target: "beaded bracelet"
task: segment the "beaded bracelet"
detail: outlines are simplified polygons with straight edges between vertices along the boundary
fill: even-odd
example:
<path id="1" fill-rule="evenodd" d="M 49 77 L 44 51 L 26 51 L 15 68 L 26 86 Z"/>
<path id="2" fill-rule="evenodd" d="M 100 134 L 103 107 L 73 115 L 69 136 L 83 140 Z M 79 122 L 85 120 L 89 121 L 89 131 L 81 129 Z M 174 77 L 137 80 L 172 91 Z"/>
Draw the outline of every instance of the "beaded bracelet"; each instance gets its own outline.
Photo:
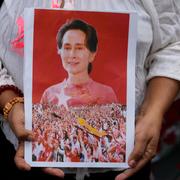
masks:
<path id="1" fill-rule="evenodd" d="M 22 97 L 14 97 L 14 98 L 10 100 L 10 101 L 6 103 L 3 109 L 4 120 L 5 118 L 7 121 L 9 113 L 13 107 L 16 103 L 24 103 L 24 98 Z"/>
<path id="2" fill-rule="evenodd" d="M 15 92 L 18 96 L 22 97 L 23 95 L 22 91 L 20 89 L 13 85 L 4 85 L 0 86 L 0 96 L 1 94 L 2 93 L 7 90 L 11 90 Z"/>

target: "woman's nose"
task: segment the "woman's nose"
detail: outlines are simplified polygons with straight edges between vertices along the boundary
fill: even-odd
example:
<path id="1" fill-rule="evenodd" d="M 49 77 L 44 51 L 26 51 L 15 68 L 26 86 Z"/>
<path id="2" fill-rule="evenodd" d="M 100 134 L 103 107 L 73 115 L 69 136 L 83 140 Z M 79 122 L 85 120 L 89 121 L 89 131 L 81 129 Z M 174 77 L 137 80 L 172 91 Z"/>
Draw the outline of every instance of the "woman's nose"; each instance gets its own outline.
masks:
<path id="1" fill-rule="evenodd" d="M 76 52 L 75 49 L 71 49 L 70 54 L 69 53 L 70 57 L 75 57 L 76 56 Z"/>

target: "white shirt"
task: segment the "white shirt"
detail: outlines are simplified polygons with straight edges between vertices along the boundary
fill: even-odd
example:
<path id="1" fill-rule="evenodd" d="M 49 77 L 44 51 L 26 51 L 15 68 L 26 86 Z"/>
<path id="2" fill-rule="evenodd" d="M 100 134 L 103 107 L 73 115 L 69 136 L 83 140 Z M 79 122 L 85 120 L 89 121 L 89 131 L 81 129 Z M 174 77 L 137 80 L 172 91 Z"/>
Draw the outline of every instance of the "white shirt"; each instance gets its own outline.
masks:
<path id="1" fill-rule="evenodd" d="M 146 86 L 146 82 L 150 79 L 156 76 L 163 76 L 175 79 L 180 80 L 180 42 L 180 4 L 178 0 L 165 1 L 155 0 L 154 1 L 150 0 L 112 0 L 108 1 L 100 0 L 92 1 L 94 0 L 74 0 L 74 4 L 75 8 L 86 10 L 133 10 L 137 11 L 139 16 L 138 29 L 138 35 L 136 63 L 136 107 L 137 109 L 142 102 Z M 23 89 L 23 57 L 10 49 L 10 41 L 16 37 L 17 33 L 17 27 L 15 22 L 18 17 L 23 14 L 24 7 L 51 7 L 51 1 L 47 0 L 31 0 L 25 1 L 15 0 L 17 1 L 9 0 L 5 0 L 5 5 L 1 8 L 0 15 L 0 57 L 3 61 L 4 64 L 14 79 L 17 86 L 21 89 Z M 6 83 L 1 76 L 0 85 Z"/>
<path id="2" fill-rule="evenodd" d="M 180 0 L 168 0 L 164 1 L 160 0 L 74 0 L 74 4 L 75 8 L 86 10 L 105 10 L 109 11 L 114 10 L 136 10 L 139 16 L 138 27 L 138 37 L 136 57 L 136 110 L 140 105 L 146 91 L 146 87 L 147 81 L 154 77 L 159 76 L 169 77 L 173 79 L 180 80 Z M 0 11 L 0 58 L 10 74 L 12 75 L 17 86 L 22 90 L 23 84 L 23 57 L 14 52 L 10 48 L 10 41 L 16 37 L 17 31 L 17 26 L 15 25 L 15 21 L 23 12 L 24 7 L 29 7 L 33 6 L 38 7 L 51 7 L 51 2 L 48 0 L 29 0 L 25 1 L 19 0 L 14 1 L 12 0 L 6 0 Z M 11 84 L 13 83 L 10 77 L 7 76 L 5 70 L 1 68 L 0 71 L 0 85 L 8 83 Z M 14 144 L 13 134 L 8 130 L 8 125 L 5 125 L 4 129 L 7 138 Z"/>

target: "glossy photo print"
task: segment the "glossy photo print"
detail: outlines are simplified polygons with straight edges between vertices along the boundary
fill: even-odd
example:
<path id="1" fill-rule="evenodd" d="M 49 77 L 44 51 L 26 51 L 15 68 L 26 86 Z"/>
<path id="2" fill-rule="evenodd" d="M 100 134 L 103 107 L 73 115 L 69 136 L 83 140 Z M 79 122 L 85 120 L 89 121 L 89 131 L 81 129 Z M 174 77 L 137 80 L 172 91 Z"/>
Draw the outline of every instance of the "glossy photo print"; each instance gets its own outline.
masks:
<path id="1" fill-rule="evenodd" d="M 134 115 L 135 103 L 134 99 L 135 93 L 135 59 L 137 15 L 132 12 L 106 12 L 66 10 L 36 9 L 26 9 L 25 14 L 25 73 L 24 77 L 25 103 L 25 115 L 26 127 L 32 130 L 35 138 L 34 142 L 26 143 L 25 150 L 25 158 L 32 166 L 55 167 L 113 167 L 124 168 L 128 167 L 127 162 L 128 157 L 133 147 L 134 139 Z"/>

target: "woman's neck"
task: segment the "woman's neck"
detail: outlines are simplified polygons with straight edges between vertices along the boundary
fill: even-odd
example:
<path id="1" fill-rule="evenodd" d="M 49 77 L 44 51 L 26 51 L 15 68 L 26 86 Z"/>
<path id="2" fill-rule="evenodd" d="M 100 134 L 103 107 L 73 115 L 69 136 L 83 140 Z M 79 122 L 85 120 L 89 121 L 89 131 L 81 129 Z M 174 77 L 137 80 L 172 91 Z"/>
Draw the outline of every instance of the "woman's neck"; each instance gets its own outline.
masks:
<path id="1" fill-rule="evenodd" d="M 67 81 L 69 84 L 78 85 L 87 83 L 90 79 L 89 75 L 86 73 L 83 73 L 79 74 L 75 75 L 77 74 L 73 75 L 75 74 L 71 74 L 68 76 L 68 80 Z"/>

